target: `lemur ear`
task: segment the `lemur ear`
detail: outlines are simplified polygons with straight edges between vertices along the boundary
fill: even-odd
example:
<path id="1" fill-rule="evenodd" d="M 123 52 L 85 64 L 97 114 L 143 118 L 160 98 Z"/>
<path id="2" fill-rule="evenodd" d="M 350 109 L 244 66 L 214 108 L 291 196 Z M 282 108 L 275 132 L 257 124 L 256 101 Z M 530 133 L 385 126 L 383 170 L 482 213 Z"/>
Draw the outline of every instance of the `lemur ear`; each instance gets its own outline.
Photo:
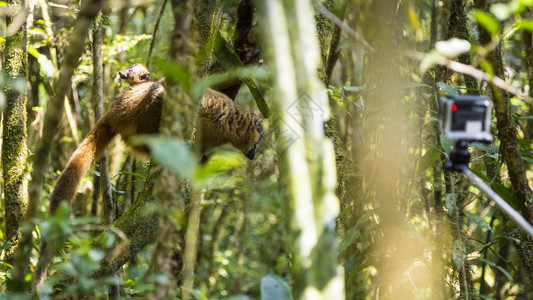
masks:
<path id="1" fill-rule="evenodd" d="M 143 81 L 149 81 L 151 78 L 150 74 L 148 73 L 141 75 L 140 79 Z"/>
<path id="2" fill-rule="evenodd" d="M 263 129 L 262 122 L 263 124 L 263 120 L 264 119 L 260 118 L 256 120 L 255 121 L 255 127 L 259 133 L 262 133 Z"/>

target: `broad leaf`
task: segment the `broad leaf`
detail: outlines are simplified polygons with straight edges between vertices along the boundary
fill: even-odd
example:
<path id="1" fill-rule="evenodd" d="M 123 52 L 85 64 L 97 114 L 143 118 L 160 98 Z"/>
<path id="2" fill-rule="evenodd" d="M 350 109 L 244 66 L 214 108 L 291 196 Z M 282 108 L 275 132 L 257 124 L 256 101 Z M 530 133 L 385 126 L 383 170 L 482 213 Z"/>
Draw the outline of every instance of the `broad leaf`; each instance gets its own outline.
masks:
<path id="1" fill-rule="evenodd" d="M 201 187 L 205 187 L 209 185 L 215 186 L 217 182 L 213 183 L 213 179 L 217 177 L 221 173 L 239 167 L 243 165 L 245 159 L 242 154 L 234 151 L 218 151 L 213 155 L 212 155 L 206 163 L 202 165 L 196 170 L 195 177 L 195 184 Z"/>
<path id="2" fill-rule="evenodd" d="M 419 164 L 418 171 L 419 175 L 425 171 L 433 165 L 440 155 L 439 151 L 433 148 L 430 148 L 422 157 Z"/>
<path id="3" fill-rule="evenodd" d="M 490 14 L 481 10 L 473 10 L 473 16 L 481 26 L 482 26 L 492 35 L 494 35 L 498 33 L 500 29 L 500 23 Z"/>
<path id="4" fill-rule="evenodd" d="M 453 193 L 449 193 L 445 195 L 444 199 L 446 208 L 447 208 L 449 215 L 451 215 L 455 207 L 455 205 L 457 198 L 457 194 Z"/>
<path id="5" fill-rule="evenodd" d="M 41 54 L 34 48 L 30 48 L 29 50 L 28 48 L 28 53 L 35 57 L 37 60 L 40 66 L 40 70 L 45 78 L 55 78 L 57 71 L 52 62 L 46 56 Z"/>
<path id="6" fill-rule="evenodd" d="M 233 49 L 221 35 L 218 31 L 215 38 L 214 53 L 216 57 L 220 62 L 225 69 L 229 71 L 234 68 L 244 67 L 243 63 Z M 246 76 L 241 78 L 240 78 L 248 87 L 259 109 L 264 117 L 268 118 L 271 114 L 270 110 L 266 102 L 257 86 L 252 78 Z"/>
<path id="7" fill-rule="evenodd" d="M 348 92 L 358 92 L 363 90 L 364 88 L 364 86 L 343 86 L 343 89 Z"/>
<path id="8" fill-rule="evenodd" d="M 469 144 L 469 147 L 472 147 L 476 149 L 481 150 L 488 152 L 495 153 L 499 153 L 499 147 L 493 145 L 480 143 L 478 142 L 474 142 Z"/>
<path id="9" fill-rule="evenodd" d="M 198 160 L 190 150 L 190 146 L 186 143 L 176 138 L 161 136 L 140 135 L 130 138 L 130 142 L 134 145 L 146 145 L 150 148 L 152 157 L 158 164 L 168 168 L 174 172 L 189 179 L 193 177 L 196 170 Z"/>
<path id="10" fill-rule="evenodd" d="M 448 154 L 450 153 L 454 145 L 454 142 L 448 138 L 445 134 L 440 134 L 440 140 L 442 149 Z"/>
<path id="11" fill-rule="evenodd" d="M 164 74 L 166 76 L 167 82 L 175 81 L 182 85 L 187 91 L 190 91 L 192 85 L 191 80 L 191 76 L 185 66 L 181 65 L 177 63 L 170 63 L 166 60 L 159 58 L 155 57 L 153 60 L 154 63 Z"/>
<path id="12" fill-rule="evenodd" d="M 464 211 L 465 216 L 466 216 L 472 221 L 479 226 L 490 231 L 494 231 L 494 230 L 484 219 L 477 215 L 466 211 Z"/>
<path id="13" fill-rule="evenodd" d="M 464 244 L 461 240 L 455 240 L 453 246 L 453 250 L 452 254 L 453 260 L 456 266 L 459 270 L 463 267 L 464 261 L 466 258 L 466 248 Z"/>
<path id="14" fill-rule="evenodd" d="M 485 263 L 491 267 L 494 268 L 498 269 L 500 271 L 506 276 L 512 286 L 513 280 L 513 278 L 509 272 L 500 266 L 496 265 L 494 262 L 487 259 L 481 258 L 483 257 L 478 257 L 477 260 L 479 260 Z"/>
<path id="15" fill-rule="evenodd" d="M 449 85 L 443 82 L 438 82 L 437 84 L 445 96 L 458 96 L 459 94 L 459 89 L 462 89 L 462 87 Z"/>
<path id="16" fill-rule="evenodd" d="M 422 87 L 425 88 L 430 88 L 432 87 L 428 85 L 423 83 L 418 83 L 414 82 L 416 83 L 404 83 L 399 85 L 398 87 L 401 89 L 418 88 Z"/>
<path id="17" fill-rule="evenodd" d="M 265 276 L 261 280 L 261 300 L 292 300 L 292 297 L 289 285 L 286 281 L 271 271 Z"/>

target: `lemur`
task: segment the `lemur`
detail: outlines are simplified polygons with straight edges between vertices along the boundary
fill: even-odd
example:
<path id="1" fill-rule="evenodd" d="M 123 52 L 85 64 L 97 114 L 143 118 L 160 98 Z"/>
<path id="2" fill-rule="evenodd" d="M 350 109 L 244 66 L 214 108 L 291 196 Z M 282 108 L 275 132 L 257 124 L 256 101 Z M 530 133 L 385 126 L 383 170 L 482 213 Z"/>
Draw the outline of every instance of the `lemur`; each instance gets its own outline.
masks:
<path id="1" fill-rule="evenodd" d="M 51 216 L 63 200 L 70 203 L 82 178 L 89 169 L 92 161 L 100 155 L 113 137 L 119 134 L 127 143 L 129 137 L 139 134 L 153 134 L 158 132 L 165 92 L 164 79 L 157 82 L 152 81 L 149 70 L 142 64 L 135 64 L 120 72 L 119 77 L 129 83 L 130 87 L 113 101 L 110 108 L 95 125 L 91 132 L 86 136 L 72 156 L 58 179 L 51 195 L 49 212 Z M 235 104 L 224 94 L 208 89 L 202 97 L 199 109 L 200 147 L 203 161 L 207 156 L 207 152 L 213 148 L 229 142 L 236 148 L 240 150 L 250 159 L 254 159 L 256 146 L 262 136 L 262 119 Z M 40 285 L 51 261 L 55 250 L 55 241 L 48 242 L 42 241 L 40 249 L 40 257 L 34 272 L 34 285 Z M 143 152 L 149 152 L 148 147 L 134 147 L 132 149 Z"/>
<path id="2" fill-rule="evenodd" d="M 92 161 L 100 155 L 115 135 L 120 134 L 124 141 L 128 142 L 129 137 L 139 134 L 152 134 L 157 133 L 165 94 L 164 79 L 157 82 L 152 81 L 149 70 L 143 64 L 137 63 L 118 73 L 120 78 L 129 83 L 130 87 L 113 101 L 110 108 L 95 125 L 91 132 L 86 136 L 72 156 L 57 181 L 50 199 L 50 213 L 54 212 L 62 201 L 70 202 L 74 196 L 79 183 L 90 167 Z M 198 124 L 200 131 L 200 149 L 204 163 L 208 152 L 215 147 L 228 143 L 245 154 L 247 158 L 251 159 L 255 158 L 255 149 L 262 136 L 262 119 L 250 112 L 237 105 L 225 95 L 209 88 L 203 95 L 200 102 Z M 142 152 L 149 152 L 148 147 L 133 147 L 133 149 Z"/>

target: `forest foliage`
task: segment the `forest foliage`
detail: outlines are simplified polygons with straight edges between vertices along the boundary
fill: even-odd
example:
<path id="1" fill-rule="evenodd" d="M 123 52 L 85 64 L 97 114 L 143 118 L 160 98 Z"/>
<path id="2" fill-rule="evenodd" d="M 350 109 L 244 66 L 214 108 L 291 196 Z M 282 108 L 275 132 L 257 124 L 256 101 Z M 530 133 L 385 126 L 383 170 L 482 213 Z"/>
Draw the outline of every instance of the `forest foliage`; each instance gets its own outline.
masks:
<path id="1" fill-rule="evenodd" d="M 463 175 L 443 168 L 455 144 L 438 127 L 439 98 L 467 94 L 488 96 L 493 104 L 491 144 L 470 143 L 471 170 L 529 222 L 533 223 L 533 195 L 531 189 L 533 154 L 533 0 L 456 0 L 228 0 L 56 1 L 0 0 L 0 106 L 2 110 L 0 237 L 0 297 L 8 299 L 50 298 L 229 299 L 531 299 L 533 295 L 533 239 Z M 164 77 L 166 93 L 158 135 L 137 135 L 125 143 L 116 137 L 107 148 L 107 154 L 93 163 L 71 204 L 63 203 L 51 215 L 48 202 L 59 175 L 78 146 L 116 97 L 129 87 L 117 73 L 136 62 L 148 66 L 154 81 Z M 207 87 L 222 92 L 239 105 L 264 119 L 262 137 L 252 161 L 230 146 L 218 147 L 204 164 L 195 143 L 200 138 L 197 125 L 199 101 Z M 149 147 L 150 155 L 134 154 L 130 145 Z M 54 245 L 45 252 L 41 245 Z"/>

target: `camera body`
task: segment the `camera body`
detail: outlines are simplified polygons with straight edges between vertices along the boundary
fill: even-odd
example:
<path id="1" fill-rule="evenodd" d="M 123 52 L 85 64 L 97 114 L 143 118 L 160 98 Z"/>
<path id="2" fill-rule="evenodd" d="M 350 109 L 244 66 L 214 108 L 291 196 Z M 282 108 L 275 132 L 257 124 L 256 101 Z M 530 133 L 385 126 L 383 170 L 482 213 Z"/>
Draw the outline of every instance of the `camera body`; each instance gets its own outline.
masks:
<path id="1" fill-rule="evenodd" d="M 491 120 L 492 104 L 488 97 L 484 96 L 470 95 L 460 95 L 452 97 L 440 97 L 440 104 L 439 119 L 442 132 L 452 141 L 477 142 L 488 143 L 492 142 L 493 138 L 490 130 Z"/>

